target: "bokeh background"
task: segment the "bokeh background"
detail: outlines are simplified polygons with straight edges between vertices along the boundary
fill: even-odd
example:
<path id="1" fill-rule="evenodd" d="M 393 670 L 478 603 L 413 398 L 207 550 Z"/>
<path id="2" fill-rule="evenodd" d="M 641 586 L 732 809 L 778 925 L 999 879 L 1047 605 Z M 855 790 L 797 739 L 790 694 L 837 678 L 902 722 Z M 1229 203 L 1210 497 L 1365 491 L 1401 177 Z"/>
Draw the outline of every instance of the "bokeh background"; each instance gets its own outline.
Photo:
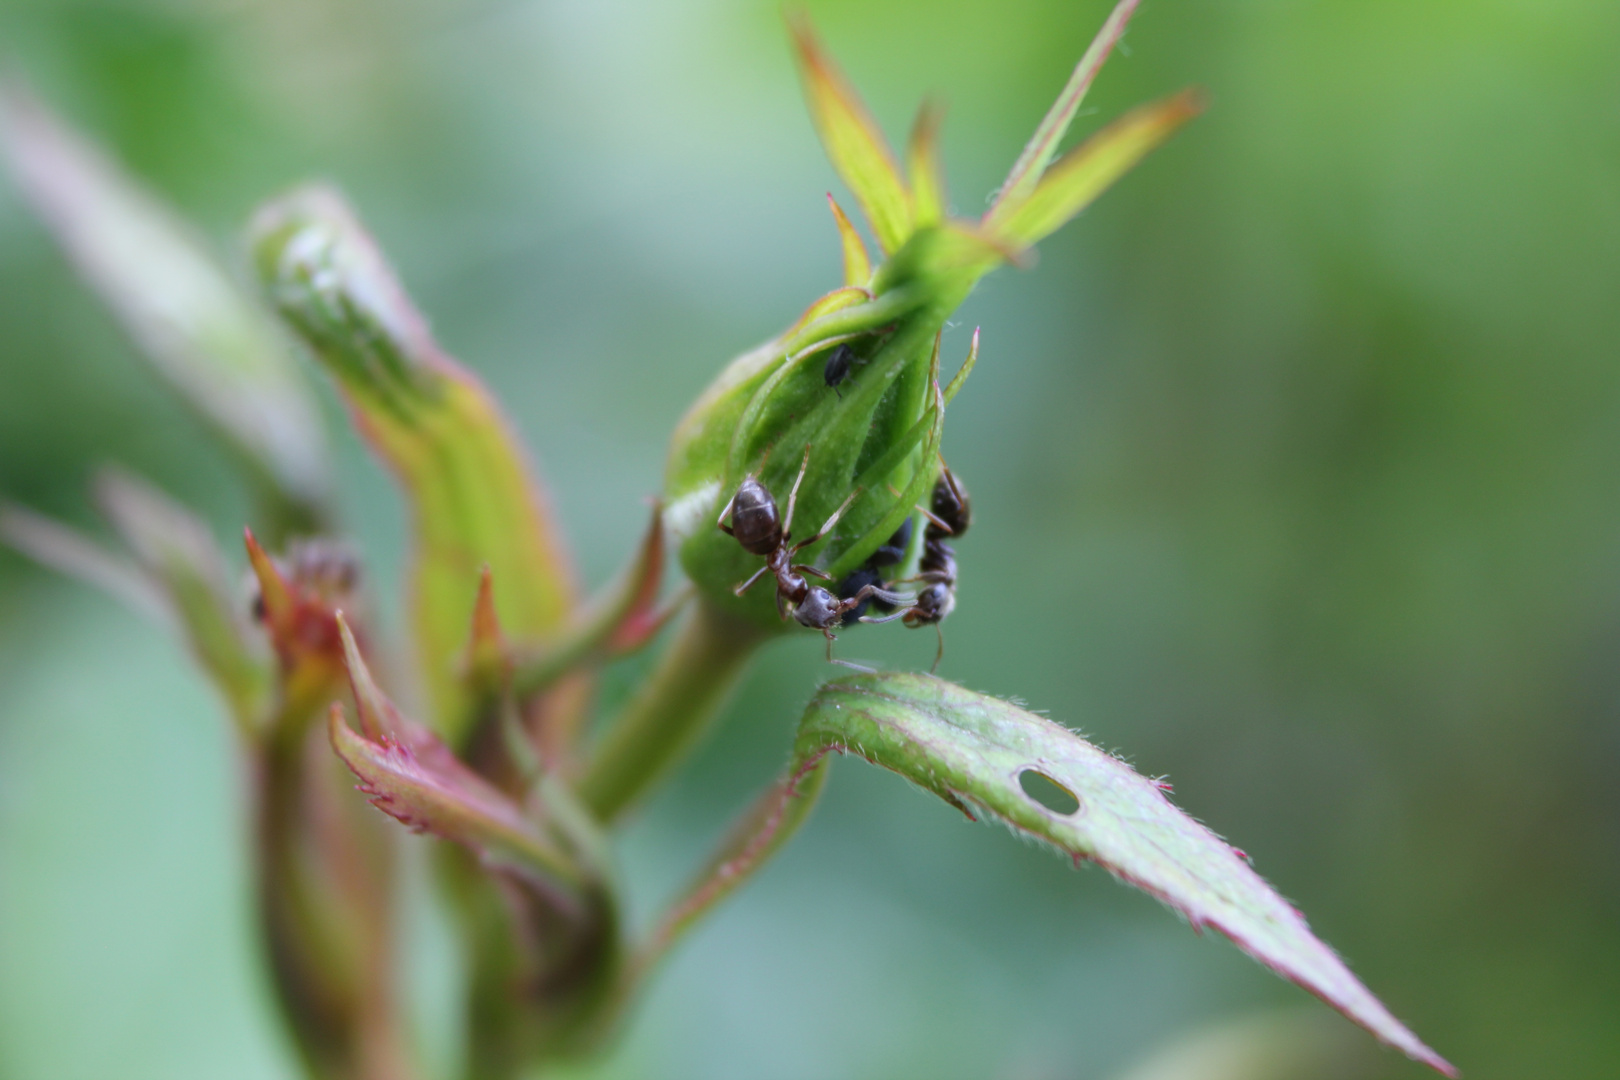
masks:
<path id="1" fill-rule="evenodd" d="M 1620 1076 L 1620 7 L 1611 0 L 1364 1 L 1149 0 L 1093 92 L 1083 127 L 1187 83 L 1209 88 L 1211 110 L 1044 248 L 1033 271 L 1000 270 L 970 299 L 945 347 L 955 357 L 982 323 L 983 361 L 952 412 L 945 452 L 972 489 L 978 513 L 942 673 L 979 690 L 1021 697 L 1175 783 L 1179 803 L 1242 846 L 1392 1008 L 1472 1079 Z M 801 106 L 776 3 L 743 0 L 0 0 L 0 55 L 228 249 L 255 202 L 310 175 L 336 179 L 363 211 L 446 344 L 497 388 L 543 464 L 587 579 L 602 581 L 634 542 L 673 421 L 724 360 L 779 328 L 837 279 L 837 244 L 821 194 L 837 187 Z M 1202 1026 L 1282 1010 L 1282 1028 L 1346 1034 L 1307 996 L 1115 882 L 978 825 L 859 762 L 843 762 L 801 839 L 681 949 L 612 1055 L 579 1075 L 606 1078 L 1112 1078 Z M 0 1072 L 7 1080 L 291 1078 L 292 1064 L 255 963 L 243 859 L 241 785 L 223 719 L 179 648 L 106 599 L 0 554 Z M 156 383 L 8 186 L 0 183 L 0 493 L 89 527 L 85 484 L 100 462 L 122 461 L 202 509 L 228 542 L 246 509 L 232 474 L 196 424 Z M 808 0 L 806 8 L 894 136 L 928 90 L 949 102 L 944 155 L 958 210 L 980 208 L 1107 11 L 1099 0 Z M 819 639 L 780 643 L 759 662 L 719 730 L 632 828 L 621 853 L 638 911 L 650 911 L 782 760 L 800 705 L 825 672 Z M 392 594 L 404 546 L 400 501 L 347 433 L 337 451 L 349 518 L 380 594 Z M 926 667 L 934 637 L 893 626 L 849 632 L 843 654 Z M 1344 1075 L 1416 1077 L 1420 1070 L 1348 1040 Z"/>

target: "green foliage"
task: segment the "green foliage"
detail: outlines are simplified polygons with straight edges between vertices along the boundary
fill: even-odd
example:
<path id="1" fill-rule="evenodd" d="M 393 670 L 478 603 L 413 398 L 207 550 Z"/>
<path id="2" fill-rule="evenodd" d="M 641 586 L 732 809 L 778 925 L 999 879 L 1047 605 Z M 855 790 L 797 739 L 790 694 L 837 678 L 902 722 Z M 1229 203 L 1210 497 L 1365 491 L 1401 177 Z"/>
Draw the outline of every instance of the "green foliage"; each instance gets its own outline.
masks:
<path id="1" fill-rule="evenodd" d="M 823 684 L 800 725 L 794 756 L 800 768 L 831 750 L 848 751 L 900 775 L 970 815 L 991 817 L 1022 834 L 1050 843 L 1077 860 L 1091 860 L 1178 910 L 1196 929 L 1208 925 L 1225 934 L 1257 960 L 1313 992 L 1392 1046 L 1450 1076 L 1456 1071 L 1405 1028 L 1354 978 L 1335 954 L 1311 934 L 1302 915 L 1280 898 L 1225 842 L 1171 804 L 1159 786 L 1060 725 L 1011 704 L 920 673 L 876 673 Z M 1031 776 L 1057 786 L 1079 804 L 1073 809 L 1052 809 L 1028 789 Z"/>
<path id="2" fill-rule="evenodd" d="M 103 502 L 134 557 L 124 561 L 25 511 L 7 510 L 0 531 L 16 545 L 173 615 L 236 715 L 252 786 L 257 914 L 278 999 L 308 1073 L 324 1080 L 398 1080 L 416 1072 L 399 998 L 392 898 L 401 880 L 390 832 L 342 787 L 340 761 L 373 805 L 398 823 L 439 838 L 437 875 L 458 933 L 467 1080 L 508 1080 L 600 1046 L 672 943 L 763 865 L 803 823 L 828 774 L 829 752 L 853 752 L 946 799 L 1113 871 L 1317 994 L 1390 1044 L 1446 1074 L 1452 1069 L 1393 1018 L 1230 847 L 1171 805 L 1156 785 L 1061 727 L 1006 703 L 928 676 L 875 672 L 824 684 L 803 716 L 787 773 L 745 812 L 704 869 L 639 942 L 624 928 L 606 834 L 673 769 L 722 707 L 755 650 L 789 624 L 794 597 L 734 590 L 760 559 L 719 528 L 729 496 L 749 476 L 795 507 L 794 537 L 839 513 L 837 526 L 796 556 L 833 583 L 859 568 L 912 516 L 937 546 L 952 529 L 922 510 L 941 474 L 944 415 L 979 358 L 979 334 L 948 383 L 940 371 L 943 330 L 982 277 L 1060 228 L 1200 108 L 1188 93 L 1130 113 L 1054 163 L 1061 139 L 1136 5 L 1122 0 L 979 221 L 951 218 L 938 151 L 939 109 L 921 109 L 901 168 L 870 114 L 801 19 L 791 25 L 811 112 L 830 160 L 864 212 L 883 257 L 877 265 L 835 201 L 844 279 L 781 334 L 727 366 L 676 427 L 653 523 L 617 580 L 583 604 L 525 452 L 489 392 L 441 350 L 376 244 L 331 188 L 303 188 L 263 208 L 251 226 L 252 261 L 268 302 L 336 384 L 362 437 L 396 475 L 408 503 L 416 546 L 410 577 L 415 665 L 382 663 L 384 635 L 365 625 L 355 563 L 326 536 L 281 543 L 288 530 L 328 528 L 313 434 L 289 453 L 278 439 L 309 424 L 301 388 L 275 333 L 182 227 L 18 93 L 4 107 L 33 200 L 166 377 L 271 486 L 269 548 L 246 532 L 253 625 L 232 604 L 221 559 L 204 527 L 155 492 L 118 477 L 104 484 Z M 596 731 L 586 725 L 593 671 L 647 646 L 683 604 L 687 612 L 658 660 Z M 955 588 L 954 560 L 919 577 L 917 540 L 885 584 Z M 660 603 L 667 527 L 691 587 Z M 846 377 L 833 386 L 822 364 L 836 347 L 854 356 Z M 428 723 L 408 719 L 392 699 L 420 689 Z"/>
<path id="3" fill-rule="evenodd" d="M 336 379 L 350 403 L 356 423 L 377 454 L 394 470 L 410 503 L 417 548 L 411 586 L 417 659 L 432 702 L 435 728 L 456 744 L 464 743 L 475 720 L 472 697 L 455 667 L 464 649 L 481 569 L 491 569 L 500 624 L 522 639 L 540 639 L 562 627 L 574 604 L 574 585 L 530 467 L 494 401 L 476 379 L 441 352 L 376 247 L 337 194 L 312 187 L 274 203 L 259 213 L 252 230 L 258 269 L 275 306 Z"/>
<path id="4" fill-rule="evenodd" d="M 947 321 L 984 275 L 1059 228 L 1198 110 L 1196 95 L 1184 94 L 1128 117 L 1047 168 L 1085 92 L 1135 6 L 1128 0 L 1117 9 L 1017 163 L 982 223 L 945 219 L 946 198 L 937 160 L 938 110 L 924 106 L 908 145 L 909 186 L 869 112 L 803 21 L 792 23 L 807 98 L 827 155 L 862 207 L 887 259 L 871 270 L 864 245 L 835 201 L 832 206 L 843 252 L 845 284 L 815 303 L 787 332 L 734 360 L 680 422 L 671 445 L 665 491 L 683 567 L 710 602 L 769 627 L 785 626 L 768 586 L 741 598 L 732 589 L 755 569 L 746 553 L 712 525 L 745 475 L 757 477 L 784 507 L 803 460 L 806 473 L 797 500 L 796 535 L 805 536 L 851 498 L 835 532 L 807 549 L 801 560 L 841 579 L 886 541 L 924 498 L 936 476 L 945 400 L 939 392 L 939 339 Z M 855 351 L 851 374 L 837 394 L 830 394 L 822 372 L 829 351 L 841 344 Z"/>

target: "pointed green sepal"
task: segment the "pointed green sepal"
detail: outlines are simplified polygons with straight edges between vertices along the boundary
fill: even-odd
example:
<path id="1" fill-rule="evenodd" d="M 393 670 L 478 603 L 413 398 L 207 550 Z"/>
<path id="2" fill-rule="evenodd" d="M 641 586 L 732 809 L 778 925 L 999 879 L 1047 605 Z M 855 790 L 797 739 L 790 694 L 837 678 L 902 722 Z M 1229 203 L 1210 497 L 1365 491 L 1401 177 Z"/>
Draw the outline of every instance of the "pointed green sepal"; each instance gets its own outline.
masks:
<path id="1" fill-rule="evenodd" d="M 1041 122 L 994 198 L 991 209 L 992 214 L 1015 208 L 1027 198 L 1039 182 L 1098 72 L 1121 37 L 1138 4 L 1138 0 L 1120 0 L 1073 71 L 1069 80 Z"/>
<path id="2" fill-rule="evenodd" d="M 947 209 L 946 187 L 938 156 L 938 141 L 944 110 L 936 101 L 927 100 L 919 110 L 907 146 L 907 174 L 911 186 L 914 228 L 932 225 L 944 219 Z"/>
<path id="3" fill-rule="evenodd" d="M 830 161 L 858 201 L 883 251 L 891 252 L 901 246 L 912 228 L 911 200 L 891 149 L 862 101 L 823 49 L 805 17 L 788 19 L 800 70 L 813 119 Z"/>
<path id="4" fill-rule="evenodd" d="M 840 237 L 844 286 L 854 288 L 865 288 L 870 281 L 872 270 L 870 259 L 864 241 L 831 194 L 827 197 Z"/>
<path id="5" fill-rule="evenodd" d="M 975 366 L 978 358 L 981 328 L 975 327 L 971 340 L 968 353 L 963 363 L 944 390 L 943 394 L 944 402 L 948 405 L 958 393 Z"/>
<path id="6" fill-rule="evenodd" d="M 1025 199 L 1000 203 L 985 216 L 984 231 L 1010 245 L 1032 246 L 1065 224 L 1183 125 L 1202 111 L 1204 98 L 1200 91 L 1186 91 L 1134 110 L 1097 133 L 1052 165 Z"/>

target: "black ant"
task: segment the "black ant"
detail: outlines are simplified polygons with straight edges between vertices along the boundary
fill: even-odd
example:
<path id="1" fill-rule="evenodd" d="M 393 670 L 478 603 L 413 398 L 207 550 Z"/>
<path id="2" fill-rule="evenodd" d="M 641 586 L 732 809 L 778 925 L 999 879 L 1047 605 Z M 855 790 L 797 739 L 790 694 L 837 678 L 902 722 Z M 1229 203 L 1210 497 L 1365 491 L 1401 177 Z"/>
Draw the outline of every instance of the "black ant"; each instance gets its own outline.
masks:
<path id="1" fill-rule="evenodd" d="M 971 507 L 966 489 L 948 468 L 944 465 L 933 489 L 930 508 L 922 510 L 929 523 L 925 531 L 924 551 L 919 562 L 919 573 L 908 581 L 922 583 L 924 587 L 919 591 L 908 609 L 874 622 L 902 619 L 909 629 L 933 624 L 940 639 L 932 671 L 936 669 L 943 655 L 943 635 L 939 624 L 954 611 L 957 571 L 954 550 L 945 537 L 959 537 L 967 531 L 971 523 Z"/>
<path id="2" fill-rule="evenodd" d="M 825 537 L 860 493 L 854 491 L 815 534 L 789 547 L 792 520 L 798 491 L 807 469 L 810 450 L 807 446 L 803 463 L 791 489 L 785 517 L 779 517 L 775 500 L 755 476 L 745 477 L 734 496 L 723 508 L 716 523 L 721 530 L 736 538 L 745 551 L 765 557 L 765 566 L 732 590 L 740 597 L 768 572 L 776 578 L 776 604 L 779 615 L 786 620 L 790 604 L 792 617 L 800 624 L 823 633 L 827 641 L 827 658 L 832 661 L 833 627 L 838 626 L 846 613 L 874 595 L 892 604 L 907 603 L 907 598 L 869 582 L 852 597 L 841 599 L 824 587 L 808 583 L 805 574 L 831 581 L 830 575 L 815 567 L 791 562 L 793 554 Z M 724 524 L 729 514 L 732 524 Z"/>
<path id="3" fill-rule="evenodd" d="M 823 372 L 825 384 L 836 390 L 848 376 L 857 357 L 853 349 L 848 344 L 840 344 L 829 353 Z"/>

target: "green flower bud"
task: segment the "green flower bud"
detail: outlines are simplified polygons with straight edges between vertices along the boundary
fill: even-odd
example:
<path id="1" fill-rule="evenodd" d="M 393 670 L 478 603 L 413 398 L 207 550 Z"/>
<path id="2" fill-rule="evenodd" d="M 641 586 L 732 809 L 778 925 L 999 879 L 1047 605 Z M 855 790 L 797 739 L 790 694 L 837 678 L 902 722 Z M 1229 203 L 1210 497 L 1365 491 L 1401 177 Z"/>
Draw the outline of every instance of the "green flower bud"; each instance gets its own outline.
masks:
<path id="1" fill-rule="evenodd" d="M 795 481 L 799 482 L 789 529 L 792 538 L 807 539 L 841 506 L 846 507 L 832 532 L 797 554 L 794 561 L 816 567 L 836 582 L 861 564 L 925 501 L 937 471 L 945 401 L 939 375 L 938 341 L 943 324 L 998 254 L 966 232 L 949 225 L 919 229 L 873 277 L 869 288 L 847 286 L 819 299 L 789 331 L 733 362 L 683 419 L 675 433 L 666 477 L 667 515 L 685 571 L 709 600 L 771 626 L 782 626 L 770 580 L 739 598 L 732 589 L 759 569 L 762 560 L 717 526 L 719 515 L 747 476 L 760 480 L 784 516 Z M 841 378 L 828 362 L 848 367 Z"/>
<path id="2" fill-rule="evenodd" d="M 790 627 L 770 579 L 739 596 L 734 589 L 761 568 L 761 553 L 748 551 L 718 523 L 745 478 L 755 478 L 772 497 L 792 537 L 811 542 L 792 559 L 820 573 L 830 589 L 864 562 L 923 503 L 937 475 L 945 406 L 971 368 L 978 341 L 949 387 L 939 381 L 939 340 L 945 323 L 983 275 L 1004 261 L 1024 262 L 1032 245 L 1071 218 L 1199 109 L 1198 97 L 1184 94 L 1129 114 L 1055 162 L 1056 150 L 1088 87 L 1135 5 L 1125 0 L 1081 61 L 981 221 L 950 220 L 934 147 L 940 112 L 924 106 L 907 147 L 905 176 L 867 111 L 803 22 L 793 25 L 801 71 L 814 120 L 833 164 L 856 198 L 886 259 L 874 269 L 860 237 L 834 202 L 844 255 L 845 284 L 817 300 L 786 332 L 733 361 L 687 413 L 675 432 L 665 475 L 666 516 L 684 569 L 708 602 L 767 627 Z M 841 507 L 834 526 L 817 534 Z"/>

